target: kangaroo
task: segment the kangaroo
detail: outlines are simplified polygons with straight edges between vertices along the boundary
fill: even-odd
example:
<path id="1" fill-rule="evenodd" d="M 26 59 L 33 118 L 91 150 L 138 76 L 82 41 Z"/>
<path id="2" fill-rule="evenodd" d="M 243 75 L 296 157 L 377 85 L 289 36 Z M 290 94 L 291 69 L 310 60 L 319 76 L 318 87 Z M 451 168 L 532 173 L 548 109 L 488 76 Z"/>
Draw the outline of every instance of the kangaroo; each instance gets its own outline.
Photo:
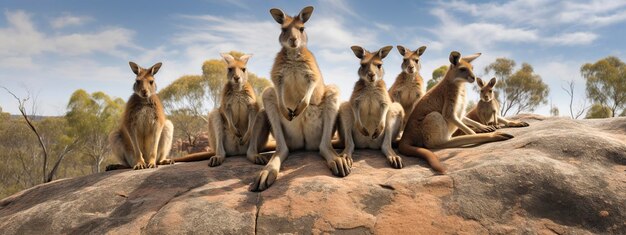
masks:
<path id="1" fill-rule="evenodd" d="M 133 62 L 128 62 L 136 77 L 133 87 L 134 92 L 131 96 L 126 104 L 121 126 L 118 130 L 112 132 L 109 136 L 109 142 L 112 148 L 112 154 L 121 164 L 110 165 L 106 167 L 107 171 L 112 170 L 130 168 L 136 169 L 156 168 L 158 163 L 160 165 L 175 163 L 168 156 L 171 149 L 173 136 L 174 127 L 171 121 L 167 120 L 161 102 L 156 93 L 156 85 L 154 76 L 159 70 L 162 64 L 160 62 L 147 69 L 141 67 Z"/>
<path id="2" fill-rule="evenodd" d="M 246 67 L 248 61 L 251 55 L 247 54 L 235 59 L 231 54 L 222 53 L 221 55 L 227 64 L 227 77 L 228 82 L 225 84 L 221 94 L 221 102 L 219 108 L 212 111 L 208 114 L 209 126 L 209 144 L 212 151 L 192 154 L 179 158 L 175 159 L 176 162 L 185 162 L 205 160 L 209 160 L 208 166 L 212 167 L 219 166 L 224 162 L 226 156 L 239 155 L 245 154 L 252 163 L 264 165 L 269 160 L 264 156 L 259 154 L 259 151 L 271 151 L 276 147 L 267 145 L 270 131 L 270 127 L 265 110 L 259 108 L 253 87 L 248 81 L 248 75 Z"/>
<path id="3" fill-rule="evenodd" d="M 352 159 L 352 155 L 354 151 L 355 147 L 361 149 L 367 148 L 372 149 L 381 149 L 391 166 L 395 168 L 402 168 L 402 160 L 394 151 L 392 147 L 392 141 L 396 139 L 400 131 L 404 113 L 402 106 L 396 102 L 392 102 L 387 91 L 383 77 L 384 73 L 382 60 L 387 56 L 393 46 L 386 46 L 375 52 L 371 53 L 359 46 L 352 46 L 351 48 L 356 56 L 360 61 L 360 67 L 358 70 L 359 79 L 354 86 L 353 92 L 349 101 L 342 104 L 339 109 L 339 138 L 345 142 L 345 148 L 342 156 Z"/>
<path id="4" fill-rule="evenodd" d="M 449 56 L 450 66 L 443 79 L 420 99 L 412 112 L 399 142 L 399 153 L 409 156 L 419 156 L 425 158 L 434 170 L 444 175 L 446 169 L 434 154 L 424 148 L 433 149 L 450 148 L 506 140 L 514 137 L 511 135 L 497 132 L 477 134 L 464 123 L 466 123 L 484 132 L 495 131 L 495 127 L 487 127 L 468 118 L 464 117 L 466 88 L 464 83 L 472 83 L 476 79 L 471 62 L 480 56 L 480 52 L 463 58 L 458 51 L 452 51 Z M 468 135 L 455 137 L 450 136 L 459 128 Z"/>
<path id="5" fill-rule="evenodd" d="M 334 175 L 344 177 L 350 173 L 351 159 L 339 156 L 331 145 L 331 138 L 333 134 L 339 106 L 338 101 L 339 91 L 336 86 L 325 85 L 317 63 L 311 51 L 307 47 L 308 40 L 304 25 L 310 18 L 314 8 L 309 6 L 302 9 L 298 15 L 291 17 L 285 14 L 282 10 L 274 8 L 270 10 L 270 14 L 281 27 L 282 31 L 279 37 L 279 42 L 282 47 L 276 56 L 271 72 L 271 77 L 274 87 L 265 89 L 262 96 L 268 118 L 272 127 L 273 134 L 276 140 L 276 151 L 262 171 L 259 172 L 250 188 L 253 191 L 263 191 L 274 183 L 278 175 L 281 165 L 287 158 L 290 150 L 312 150 L 319 151 Z"/>
<path id="6" fill-rule="evenodd" d="M 506 127 L 526 127 L 530 125 L 526 122 L 520 121 L 511 121 L 504 118 L 498 115 L 500 109 L 499 102 L 494 98 L 494 94 L 493 89 L 497 81 L 494 76 L 486 85 L 480 78 L 476 78 L 477 85 L 480 89 L 480 99 L 478 103 L 467 115 L 468 118 L 485 125 L 492 125 L 497 128 L 499 127 L 499 123 L 503 123 Z"/>
<path id="7" fill-rule="evenodd" d="M 414 51 L 410 50 L 398 44 L 397 48 L 399 52 L 403 57 L 403 61 L 401 67 L 402 70 L 389 90 L 389 94 L 392 102 L 397 102 L 401 104 L 405 113 L 410 114 L 418 100 L 424 95 L 425 91 L 423 83 L 423 79 L 419 73 L 421 65 L 420 62 L 420 56 L 426 51 L 426 46 L 423 46 Z M 409 116 L 410 115 L 405 115 L 401 127 L 403 130 Z"/>

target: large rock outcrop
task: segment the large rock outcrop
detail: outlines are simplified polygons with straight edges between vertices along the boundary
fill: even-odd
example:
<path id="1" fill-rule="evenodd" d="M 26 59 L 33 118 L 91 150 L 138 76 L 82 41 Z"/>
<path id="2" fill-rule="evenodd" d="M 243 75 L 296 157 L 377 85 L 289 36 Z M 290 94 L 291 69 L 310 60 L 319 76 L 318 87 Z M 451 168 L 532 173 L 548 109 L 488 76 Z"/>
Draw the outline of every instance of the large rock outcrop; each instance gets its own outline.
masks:
<path id="1" fill-rule="evenodd" d="M 229 157 L 221 167 L 209 168 L 207 162 L 183 163 L 146 170 L 109 172 L 78 178 L 59 180 L 32 188 L 0 201 L 0 230 L 2 234 L 90 234 L 94 233 L 133 234 L 141 233 L 152 234 L 274 234 L 278 233 L 395 234 L 401 233 L 436 234 L 572 234 L 603 233 L 626 234 L 626 118 L 595 120 L 576 120 L 525 116 L 531 127 L 501 130 L 515 135 L 515 139 L 473 147 L 442 150 L 436 152 L 449 169 L 448 175 L 434 175 L 421 159 L 404 157 L 404 169 L 391 169 L 378 151 L 357 151 L 352 173 L 343 179 L 332 176 L 319 154 L 307 152 L 293 153 L 285 164 L 277 182 L 263 193 L 248 192 L 248 185 L 261 166 L 251 164 L 243 157 Z"/>

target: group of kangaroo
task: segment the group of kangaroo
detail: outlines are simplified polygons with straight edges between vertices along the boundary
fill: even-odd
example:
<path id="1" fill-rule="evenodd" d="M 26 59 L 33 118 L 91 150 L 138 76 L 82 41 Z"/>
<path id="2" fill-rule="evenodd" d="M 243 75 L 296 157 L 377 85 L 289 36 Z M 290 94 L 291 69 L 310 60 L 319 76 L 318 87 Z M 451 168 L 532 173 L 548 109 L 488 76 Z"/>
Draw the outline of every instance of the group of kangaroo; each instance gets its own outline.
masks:
<path id="1" fill-rule="evenodd" d="M 262 92 L 263 108 L 259 107 L 255 93 L 248 80 L 247 63 L 251 56 L 247 54 L 236 58 L 229 54 L 221 54 L 228 67 L 228 80 L 223 89 L 219 107 L 208 114 L 210 152 L 192 154 L 173 160 L 167 157 L 172 145 L 173 125 L 166 117 L 156 91 L 154 76 L 162 65 L 158 63 L 147 69 L 130 62 L 130 66 L 136 77 L 133 94 L 127 102 L 121 127 L 110 135 L 111 151 L 121 164 L 107 166 L 107 170 L 130 168 L 137 169 L 154 168 L 158 165 L 209 159 L 209 166 L 214 167 L 222 164 L 227 156 L 245 154 L 252 163 L 266 165 L 256 176 L 249 190 L 262 192 L 275 182 L 282 164 L 292 150 L 319 151 L 334 175 L 341 177 L 349 175 L 353 162 L 352 155 L 355 149 L 380 149 L 392 167 L 403 168 L 402 158 L 396 154 L 392 146 L 397 144 L 399 154 L 424 158 L 437 173 L 445 174 L 446 169 L 430 149 L 451 148 L 507 140 L 514 136 L 494 131 L 502 125 L 509 127 L 529 126 L 526 122 L 508 120 L 498 115 L 500 106 L 494 96 L 495 77 L 486 84 L 474 74 L 471 63 L 480 53 L 462 57 L 459 52 L 453 51 L 449 55 L 450 66 L 443 79 L 425 94 L 420 73 L 420 57 L 426 50 L 425 45 L 413 51 L 401 46 L 396 47 L 403 57 L 402 70 L 388 92 L 384 79 L 383 59 L 393 50 L 391 45 L 372 52 L 358 46 L 352 46 L 351 50 L 360 61 L 358 78 L 349 101 L 339 104 L 339 89 L 333 85 L 326 85 L 314 56 L 307 48 L 308 40 L 304 25 L 312 15 L 313 7 L 308 6 L 292 17 L 275 8 L 270 10 L 271 17 L 282 27 L 279 41 L 282 47 L 276 56 L 271 72 L 272 86 Z M 480 88 L 480 100 L 477 106 L 465 116 L 466 84 L 476 81 Z M 259 153 L 275 150 L 271 158 Z M 268 141 L 271 133 L 276 143 Z M 332 138 L 338 132 L 338 141 Z M 335 149 L 344 148 L 340 154 Z"/>

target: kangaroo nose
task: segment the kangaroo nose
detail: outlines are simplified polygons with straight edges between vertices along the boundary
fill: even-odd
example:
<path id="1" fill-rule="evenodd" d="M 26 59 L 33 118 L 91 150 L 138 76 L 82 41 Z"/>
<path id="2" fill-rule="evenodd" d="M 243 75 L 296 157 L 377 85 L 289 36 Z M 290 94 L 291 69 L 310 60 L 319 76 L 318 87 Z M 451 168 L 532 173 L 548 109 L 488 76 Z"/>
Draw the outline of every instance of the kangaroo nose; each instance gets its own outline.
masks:
<path id="1" fill-rule="evenodd" d="M 235 76 L 233 77 L 236 82 L 238 82 L 240 78 L 239 76 Z"/>
<path id="2" fill-rule="evenodd" d="M 370 77 L 374 77 L 374 73 L 372 72 L 368 72 L 367 76 Z"/>

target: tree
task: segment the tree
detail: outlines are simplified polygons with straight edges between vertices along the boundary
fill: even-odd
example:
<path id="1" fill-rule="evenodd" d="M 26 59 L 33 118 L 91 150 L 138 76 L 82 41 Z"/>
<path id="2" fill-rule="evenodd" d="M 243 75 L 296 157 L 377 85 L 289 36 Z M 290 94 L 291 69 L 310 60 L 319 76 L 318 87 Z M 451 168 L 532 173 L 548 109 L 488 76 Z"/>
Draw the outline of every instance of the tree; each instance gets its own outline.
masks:
<path id="1" fill-rule="evenodd" d="M 437 84 L 445 75 L 448 69 L 448 66 L 444 65 L 443 65 L 433 71 L 432 75 L 432 79 L 427 81 L 427 90 L 429 90 Z"/>
<path id="2" fill-rule="evenodd" d="M 507 58 L 499 58 L 485 68 L 485 74 L 493 73 L 498 80 L 496 87 L 496 94 L 501 104 L 501 116 L 506 116 L 507 113 L 515 108 L 516 115 L 523 111 L 532 111 L 541 104 L 546 104 L 549 91 L 549 87 L 544 83 L 539 75 L 534 73 L 534 70 L 531 65 L 527 63 L 523 63 L 520 69 L 513 73 L 513 70 L 516 64 L 515 61 Z"/>
<path id="3" fill-rule="evenodd" d="M 111 131 L 117 127 L 123 111 L 125 102 L 121 98 L 113 99 L 101 91 L 90 94 L 80 88 L 74 92 L 71 96 L 67 106 L 68 111 L 65 116 L 70 128 L 69 132 L 71 136 L 79 141 L 81 152 L 90 158 L 92 162 L 92 172 L 96 173 L 100 172 L 102 163 L 110 150 L 108 144 L 108 136 Z"/>
<path id="4" fill-rule="evenodd" d="M 557 106 L 552 106 L 552 109 L 551 107 L 550 112 L 551 116 L 559 116 L 559 110 Z"/>
<path id="5" fill-rule="evenodd" d="M 598 104 L 604 107 L 608 107 L 611 111 L 611 118 L 618 113 L 618 109 L 622 109 L 626 108 L 626 64 L 616 57 L 611 56 L 600 60 L 593 64 L 589 63 L 583 65 L 580 70 L 582 75 L 586 80 L 587 90 L 586 88 L 587 97 L 594 102 L 594 105 Z"/>
<path id="6" fill-rule="evenodd" d="M 30 119 L 25 106 L 30 101 L 30 94 L 27 94 L 26 98 L 21 99 L 7 88 L 5 87 L 1 87 L 4 89 L 18 101 L 18 108 L 25 122 L 28 127 L 36 137 L 40 148 L 41 148 L 42 164 L 42 182 L 45 183 L 52 181 L 62 161 L 69 152 L 73 151 L 76 146 L 77 140 L 68 141 L 71 139 L 69 138 L 62 138 L 59 136 L 52 136 L 40 131 L 38 127 L 35 126 L 36 123 Z M 48 172 L 48 162 L 53 154 L 49 153 L 51 148 L 54 150 L 61 150 L 58 154 L 52 169 Z M 34 99 L 31 104 L 31 116 L 34 116 L 37 102 Z M 49 126 L 56 127 L 60 126 L 56 124 Z"/>
<path id="7" fill-rule="evenodd" d="M 589 119 L 602 118 L 606 118 L 613 117 L 612 109 L 608 106 L 597 103 L 594 103 L 590 108 L 587 113 L 585 118 Z"/>
<path id="8" fill-rule="evenodd" d="M 587 106 L 586 99 L 583 99 L 583 104 L 581 105 L 574 111 L 573 105 L 574 101 L 574 98 L 575 84 L 574 80 L 571 80 L 567 82 L 567 87 L 563 86 L 561 88 L 567 93 L 570 98 L 569 106 L 570 116 L 573 119 L 577 119 L 582 116 L 589 107 Z"/>

